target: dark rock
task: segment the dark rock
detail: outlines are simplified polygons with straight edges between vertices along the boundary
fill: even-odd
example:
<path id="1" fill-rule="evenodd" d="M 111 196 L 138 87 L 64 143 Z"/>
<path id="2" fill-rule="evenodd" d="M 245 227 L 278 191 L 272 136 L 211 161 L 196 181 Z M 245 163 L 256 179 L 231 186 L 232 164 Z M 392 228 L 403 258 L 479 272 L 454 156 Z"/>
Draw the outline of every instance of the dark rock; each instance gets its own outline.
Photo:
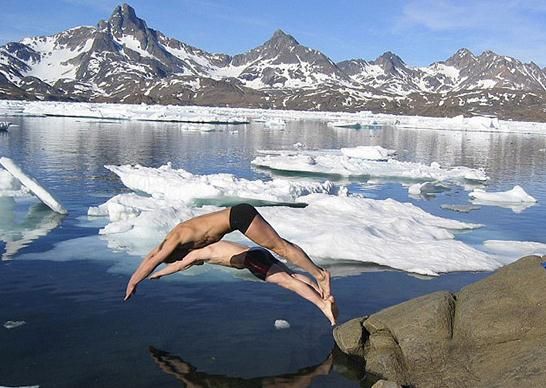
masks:
<path id="1" fill-rule="evenodd" d="M 369 317 L 350 321 L 338 327 L 334 333 L 335 340 L 343 345 L 339 347 L 356 356 L 363 356 L 366 371 L 403 385 L 419 387 L 490 387 L 523 386 L 542 387 L 546 385 L 546 271 L 542 264 L 546 257 L 528 256 L 497 271 L 489 277 L 464 288 L 459 293 L 437 292 L 385 309 Z M 361 348 L 356 347 L 348 340 L 357 338 L 365 339 Z"/>

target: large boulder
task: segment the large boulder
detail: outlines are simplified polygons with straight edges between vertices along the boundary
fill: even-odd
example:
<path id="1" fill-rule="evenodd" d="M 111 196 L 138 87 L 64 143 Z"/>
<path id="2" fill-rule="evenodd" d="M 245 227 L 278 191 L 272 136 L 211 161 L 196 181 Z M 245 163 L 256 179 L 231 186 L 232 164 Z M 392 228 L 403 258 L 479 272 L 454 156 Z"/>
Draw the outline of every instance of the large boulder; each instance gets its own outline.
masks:
<path id="1" fill-rule="evenodd" d="M 421 387 L 496 387 L 516 386 L 546 387 L 546 270 L 543 266 L 546 257 L 528 256 L 497 271 L 487 278 L 466 287 L 456 294 L 445 292 L 435 292 L 386 309 L 365 318 L 354 319 L 336 328 L 333 335 L 342 352 L 362 358 L 365 371 L 402 385 Z"/>

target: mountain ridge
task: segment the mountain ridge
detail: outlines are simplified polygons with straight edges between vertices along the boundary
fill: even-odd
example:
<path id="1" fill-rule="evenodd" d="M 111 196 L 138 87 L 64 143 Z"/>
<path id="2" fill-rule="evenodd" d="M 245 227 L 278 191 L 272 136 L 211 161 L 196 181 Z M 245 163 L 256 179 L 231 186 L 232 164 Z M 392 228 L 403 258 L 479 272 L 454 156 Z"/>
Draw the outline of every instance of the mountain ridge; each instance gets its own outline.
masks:
<path id="1" fill-rule="evenodd" d="M 463 47 L 449 58 L 421 67 L 408 66 L 396 53 L 387 51 L 373 60 L 353 59 L 336 62 L 318 50 L 301 45 L 293 36 L 279 29 L 262 45 L 233 56 L 220 53 L 211 53 L 170 37 L 148 26 L 127 3 L 115 7 L 108 20 L 99 20 L 96 26 L 74 27 L 53 35 L 26 38 L 18 42 L 10 42 L 0 47 L 0 98 L 50 100 L 201 105 L 286 109 L 350 111 L 370 110 L 377 112 L 439 116 L 488 114 L 507 119 L 546 121 L 546 71 L 532 62 L 528 63 L 487 50 L 478 55 Z"/>

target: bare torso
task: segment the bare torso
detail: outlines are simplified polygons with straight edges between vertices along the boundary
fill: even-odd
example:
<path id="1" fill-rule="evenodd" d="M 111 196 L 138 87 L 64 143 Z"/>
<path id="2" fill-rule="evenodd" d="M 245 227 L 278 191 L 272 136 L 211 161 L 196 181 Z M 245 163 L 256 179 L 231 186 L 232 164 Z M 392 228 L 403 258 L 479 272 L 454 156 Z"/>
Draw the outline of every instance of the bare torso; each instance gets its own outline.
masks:
<path id="1" fill-rule="evenodd" d="M 178 244 L 184 246 L 188 249 L 198 249 L 218 241 L 226 234 L 230 232 L 229 214 L 230 208 L 226 209 L 192 218 L 177 225 L 170 234 L 175 234 L 175 238 L 178 240 Z"/>

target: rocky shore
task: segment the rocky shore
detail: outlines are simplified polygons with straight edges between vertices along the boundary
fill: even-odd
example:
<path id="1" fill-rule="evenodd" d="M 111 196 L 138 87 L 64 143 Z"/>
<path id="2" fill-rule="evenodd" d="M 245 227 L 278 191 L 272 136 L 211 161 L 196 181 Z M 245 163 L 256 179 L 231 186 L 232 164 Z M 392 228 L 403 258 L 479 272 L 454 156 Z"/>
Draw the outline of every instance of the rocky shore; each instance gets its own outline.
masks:
<path id="1" fill-rule="evenodd" d="M 335 342 L 343 352 L 360 360 L 362 370 L 387 380 L 389 385 L 381 386 L 447 387 L 546 387 L 546 269 L 544 265 L 546 256 L 527 256 L 497 271 L 487 278 L 464 288 L 459 293 L 437 292 L 423 296 L 383 310 L 370 316 L 353 319 L 337 327 L 334 331 Z"/>

